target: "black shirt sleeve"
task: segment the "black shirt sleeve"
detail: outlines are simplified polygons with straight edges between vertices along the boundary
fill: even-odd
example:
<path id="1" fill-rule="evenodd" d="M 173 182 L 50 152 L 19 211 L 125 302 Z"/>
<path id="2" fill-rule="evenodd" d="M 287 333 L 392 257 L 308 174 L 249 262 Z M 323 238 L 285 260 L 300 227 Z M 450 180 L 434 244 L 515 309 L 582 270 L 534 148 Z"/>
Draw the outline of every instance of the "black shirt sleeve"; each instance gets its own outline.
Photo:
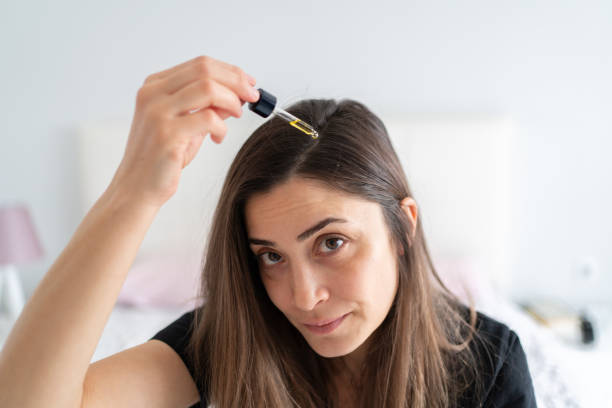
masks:
<path id="1" fill-rule="evenodd" d="M 481 379 L 484 386 L 480 399 L 483 407 L 500 408 L 505 407 L 532 408 L 536 407 L 536 399 L 526 357 L 517 334 L 505 325 L 478 312 L 479 321 L 477 329 L 480 339 L 475 342 L 476 353 L 480 360 L 482 370 Z"/>
<path id="2" fill-rule="evenodd" d="M 528 368 L 527 360 L 517 335 L 511 330 L 507 355 L 501 363 L 493 384 L 485 406 L 498 407 L 536 407 L 536 403 L 532 381 Z"/>
<path id="3" fill-rule="evenodd" d="M 195 315 L 195 311 L 193 310 L 184 314 L 166 327 L 161 330 L 149 340 L 159 340 L 167 344 L 178 354 L 185 364 L 194 380 L 195 378 L 194 366 L 193 363 L 187 354 L 187 346 L 193 330 L 193 322 Z M 200 407 L 206 407 L 206 398 L 203 398 L 202 392 L 198 384 L 198 389 L 200 396 L 200 402 L 192 406 L 191 408 Z"/>

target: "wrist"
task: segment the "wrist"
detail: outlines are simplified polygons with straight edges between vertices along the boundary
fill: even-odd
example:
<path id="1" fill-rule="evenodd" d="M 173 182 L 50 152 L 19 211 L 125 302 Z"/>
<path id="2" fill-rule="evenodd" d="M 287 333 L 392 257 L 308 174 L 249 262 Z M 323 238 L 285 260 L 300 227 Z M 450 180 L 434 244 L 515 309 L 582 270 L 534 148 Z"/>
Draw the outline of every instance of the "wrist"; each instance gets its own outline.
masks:
<path id="1" fill-rule="evenodd" d="M 162 206 L 149 200 L 145 197 L 138 196 L 139 191 L 135 190 L 130 191 L 119 187 L 111 183 L 101 196 L 97 203 L 106 210 L 112 213 L 130 213 L 136 216 L 149 218 L 153 219 Z"/>

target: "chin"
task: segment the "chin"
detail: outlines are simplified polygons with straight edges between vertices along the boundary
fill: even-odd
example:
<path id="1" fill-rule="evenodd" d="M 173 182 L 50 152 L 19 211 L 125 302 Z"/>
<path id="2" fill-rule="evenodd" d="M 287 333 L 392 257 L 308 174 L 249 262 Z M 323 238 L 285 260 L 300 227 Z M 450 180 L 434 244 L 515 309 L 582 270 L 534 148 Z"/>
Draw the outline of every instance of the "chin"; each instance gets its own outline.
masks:
<path id="1" fill-rule="evenodd" d="M 363 342 L 354 340 L 350 341 L 348 339 L 332 338 L 311 338 L 304 336 L 306 341 L 315 352 L 319 355 L 326 358 L 331 358 L 344 356 L 350 354 L 360 346 Z"/>

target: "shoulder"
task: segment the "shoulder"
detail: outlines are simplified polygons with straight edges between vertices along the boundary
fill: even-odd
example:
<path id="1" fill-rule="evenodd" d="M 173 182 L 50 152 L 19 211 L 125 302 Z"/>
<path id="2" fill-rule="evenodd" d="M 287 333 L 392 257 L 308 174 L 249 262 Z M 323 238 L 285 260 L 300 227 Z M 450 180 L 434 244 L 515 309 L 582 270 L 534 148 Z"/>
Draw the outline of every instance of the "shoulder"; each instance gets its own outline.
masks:
<path id="1" fill-rule="evenodd" d="M 477 312 L 476 333 L 470 345 L 477 362 L 477 380 L 480 385 L 478 389 L 473 389 L 473 396 L 477 396 L 479 400 L 484 402 L 484 406 L 499 407 L 507 406 L 520 407 L 536 407 L 534 391 L 526 357 L 518 335 L 505 324 L 494 319 L 481 312 Z"/>
<path id="2" fill-rule="evenodd" d="M 186 312 L 179 317 L 157 333 L 156 336 L 165 337 L 173 337 L 178 335 L 182 336 L 186 335 L 192 331 L 192 326 L 194 321 L 195 315 L 195 309 L 190 311 Z"/>
<path id="3" fill-rule="evenodd" d="M 477 336 L 476 341 L 473 343 L 477 348 L 479 352 L 481 348 L 485 348 L 495 353 L 498 358 L 504 358 L 515 343 L 519 341 L 518 335 L 505 324 L 481 312 L 476 312 L 477 317 L 476 324 L 476 332 Z"/>
<path id="4" fill-rule="evenodd" d="M 182 358 L 186 349 L 193 330 L 195 315 L 195 310 L 192 310 L 185 313 L 155 334 L 151 339 L 161 340 L 171 346 Z"/>
<path id="5" fill-rule="evenodd" d="M 183 361 L 195 382 L 196 376 L 196 372 L 191 352 L 189 348 L 190 340 L 193 332 L 196 316 L 196 310 L 194 309 L 183 314 L 164 328 L 159 331 L 152 337 L 148 340 L 158 340 L 163 342 L 170 346 L 179 356 Z M 201 397 L 204 402 L 205 394 L 204 390 L 200 389 L 200 384 L 196 382 Z"/>

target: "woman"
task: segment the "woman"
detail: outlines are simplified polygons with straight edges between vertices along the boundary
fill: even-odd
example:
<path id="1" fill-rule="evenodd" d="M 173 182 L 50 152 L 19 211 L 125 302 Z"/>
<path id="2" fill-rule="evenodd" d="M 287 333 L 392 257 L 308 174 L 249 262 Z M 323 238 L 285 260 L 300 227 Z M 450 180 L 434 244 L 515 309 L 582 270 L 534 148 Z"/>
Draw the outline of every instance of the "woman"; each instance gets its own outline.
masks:
<path id="1" fill-rule="evenodd" d="M 207 132 L 219 144 L 226 132 L 223 120 L 230 116 L 241 117 L 241 104 L 258 100 L 254 79 L 237 67 L 204 56 L 148 77 L 139 92 L 125 155 L 108 189 L 93 207 L 29 301 L 7 341 L 0 360 L 1 406 L 84 406 L 188 406 L 197 402 L 218 407 L 359 407 L 536 406 L 525 356 L 515 333 L 502 324 L 461 305 L 442 285 L 429 258 L 415 202 L 382 122 L 364 106 L 353 101 L 306 100 L 287 110 L 314 126 L 321 136 L 314 140 L 277 119 L 266 121 L 246 142 L 230 167 L 213 220 L 203 273 L 204 306 L 185 314 L 144 344 L 88 365 L 97 343 L 146 230 L 161 206 L 175 193 L 182 169 L 194 158 Z"/>

